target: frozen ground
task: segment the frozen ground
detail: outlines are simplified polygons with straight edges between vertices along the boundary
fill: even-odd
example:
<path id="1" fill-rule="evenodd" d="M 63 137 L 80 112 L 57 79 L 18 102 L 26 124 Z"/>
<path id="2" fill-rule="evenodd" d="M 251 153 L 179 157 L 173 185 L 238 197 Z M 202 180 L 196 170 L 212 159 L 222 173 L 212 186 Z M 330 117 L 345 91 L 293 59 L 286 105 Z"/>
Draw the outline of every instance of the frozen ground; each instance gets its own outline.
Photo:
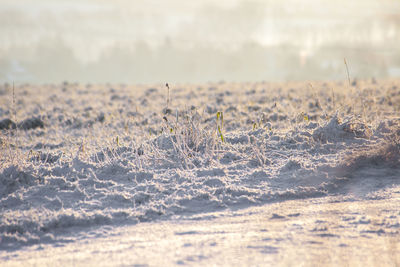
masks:
<path id="1" fill-rule="evenodd" d="M 66 263 L 76 265 L 192 264 L 261 265 L 266 263 L 286 265 L 342 264 L 399 265 L 400 244 L 400 81 L 394 80 L 353 81 L 351 85 L 337 83 L 243 84 L 172 85 L 169 93 L 165 86 L 86 85 L 72 84 L 34 86 L 26 85 L 16 87 L 14 101 L 11 86 L 0 87 L 0 124 L 1 132 L 0 181 L 0 264 L 5 265 L 58 265 Z"/>
<path id="2" fill-rule="evenodd" d="M 152 222 L 116 228 L 105 226 L 83 235 L 76 233 L 72 234 L 70 242 L 57 245 L 47 244 L 25 249 L 20 252 L 9 253 L 5 259 L 5 266 L 19 266 L 23 264 L 31 266 L 67 266 L 71 265 L 96 266 L 118 265 L 123 266 L 163 266 L 170 265 L 227 266 L 273 266 L 277 265 L 292 266 L 398 266 L 400 260 L 398 226 L 394 214 L 399 215 L 400 198 L 396 197 L 391 200 L 348 201 L 338 198 L 317 198 L 300 201 L 294 200 L 262 206 L 233 211 L 220 212 L 196 216 L 186 219 L 173 219 L 165 221 Z"/>

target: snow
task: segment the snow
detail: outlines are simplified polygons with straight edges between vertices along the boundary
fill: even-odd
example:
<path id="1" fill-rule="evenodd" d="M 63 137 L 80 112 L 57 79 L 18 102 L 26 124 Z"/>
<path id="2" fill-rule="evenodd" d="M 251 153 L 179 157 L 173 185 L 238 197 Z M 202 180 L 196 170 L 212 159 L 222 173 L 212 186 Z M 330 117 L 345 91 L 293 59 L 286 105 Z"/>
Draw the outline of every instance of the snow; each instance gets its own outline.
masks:
<path id="1" fill-rule="evenodd" d="M 0 116 L 1 125 L 0 188 L 0 261 L 5 267 L 26 263 L 38 265 L 86 264 L 109 265 L 141 264 L 162 265 L 163 258 L 166 264 L 232 265 L 295 264 L 297 250 L 304 254 L 302 263 L 309 264 L 315 256 L 323 264 L 361 263 L 361 256 L 367 257 L 369 265 L 376 265 L 381 254 L 385 256 L 384 265 L 399 265 L 399 258 L 389 254 L 399 253 L 400 149 L 400 119 L 398 115 L 400 84 L 397 80 L 359 81 L 353 86 L 326 82 L 273 84 L 269 83 L 224 83 L 197 85 L 170 85 L 170 99 L 167 113 L 167 89 L 160 85 L 86 85 L 65 83 L 60 85 L 22 85 L 15 88 L 16 101 L 12 101 L 12 88 L 4 85 L 2 89 Z M 217 117 L 216 112 L 223 112 L 223 122 Z M 350 246 L 353 253 L 344 257 Z M 382 244 L 391 245 L 390 249 L 382 248 Z M 369 239 L 370 245 L 359 245 Z M 74 259 L 75 251 L 81 251 Z"/>

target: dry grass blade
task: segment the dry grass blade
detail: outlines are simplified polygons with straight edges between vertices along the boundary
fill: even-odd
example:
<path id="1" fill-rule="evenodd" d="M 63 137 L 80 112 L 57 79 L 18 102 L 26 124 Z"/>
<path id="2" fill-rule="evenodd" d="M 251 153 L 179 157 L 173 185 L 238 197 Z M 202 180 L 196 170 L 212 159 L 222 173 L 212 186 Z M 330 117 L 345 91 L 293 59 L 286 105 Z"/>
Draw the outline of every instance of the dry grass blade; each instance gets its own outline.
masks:
<path id="1" fill-rule="evenodd" d="M 348 81 L 349 86 L 351 86 L 351 84 L 349 72 L 348 65 L 345 57 L 344 59 L 344 63 L 346 67 L 346 69 Z"/>

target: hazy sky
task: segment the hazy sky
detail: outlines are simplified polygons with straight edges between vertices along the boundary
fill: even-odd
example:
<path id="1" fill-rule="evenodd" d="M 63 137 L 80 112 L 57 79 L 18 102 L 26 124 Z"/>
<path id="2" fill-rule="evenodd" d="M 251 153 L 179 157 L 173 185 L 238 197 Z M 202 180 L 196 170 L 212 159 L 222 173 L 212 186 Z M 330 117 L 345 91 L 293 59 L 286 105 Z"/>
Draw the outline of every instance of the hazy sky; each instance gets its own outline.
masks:
<path id="1" fill-rule="evenodd" d="M 345 1 L 319 0 L 251 1 L 240 0 L 194 1 L 119 0 L 114 1 L 98 0 L 0 0 L 0 83 L 14 80 L 18 82 L 57 82 L 65 80 L 88 82 L 161 82 L 165 80 L 188 82 L 202 82 L 212 80 L 281 80 L 304 79 L 341 79 L 343 57 L 347 58 L 355 76 L 365 77 L 374 76 L 400 76 L 400 0 L 361 0 Z"/>

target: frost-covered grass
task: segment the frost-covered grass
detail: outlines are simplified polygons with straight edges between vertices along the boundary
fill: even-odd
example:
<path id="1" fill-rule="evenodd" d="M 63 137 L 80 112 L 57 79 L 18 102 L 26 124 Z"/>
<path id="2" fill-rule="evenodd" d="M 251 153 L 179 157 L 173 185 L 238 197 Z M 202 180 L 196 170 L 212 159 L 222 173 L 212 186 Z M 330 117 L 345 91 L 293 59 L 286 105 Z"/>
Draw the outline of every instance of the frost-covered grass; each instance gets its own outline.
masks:
<path id="1" fill-rule="evenodd" d="M 399 177 L 400 81 L 354 81 L 350 84 L 322 82 L 275 84 L 268 83 L 185 85 L 164 86 L 90 85 L 71 84 L 34 86 L 24 85 L 15 88 L 15 102 L 11 101 L 11 88 L 3 86 L 0 91 L 0 124 L 1 130 L 0 173 L 0 247 L 17 248 L 22 245 L 63 240 L 70 229 L 77 227 L 84 229 L 101 225 L 130 224 L 234 208 L 240 208 L 280 201 L 335 195 L 366 198 L 382 194 L 382 190 L 399 182 Z"/>

